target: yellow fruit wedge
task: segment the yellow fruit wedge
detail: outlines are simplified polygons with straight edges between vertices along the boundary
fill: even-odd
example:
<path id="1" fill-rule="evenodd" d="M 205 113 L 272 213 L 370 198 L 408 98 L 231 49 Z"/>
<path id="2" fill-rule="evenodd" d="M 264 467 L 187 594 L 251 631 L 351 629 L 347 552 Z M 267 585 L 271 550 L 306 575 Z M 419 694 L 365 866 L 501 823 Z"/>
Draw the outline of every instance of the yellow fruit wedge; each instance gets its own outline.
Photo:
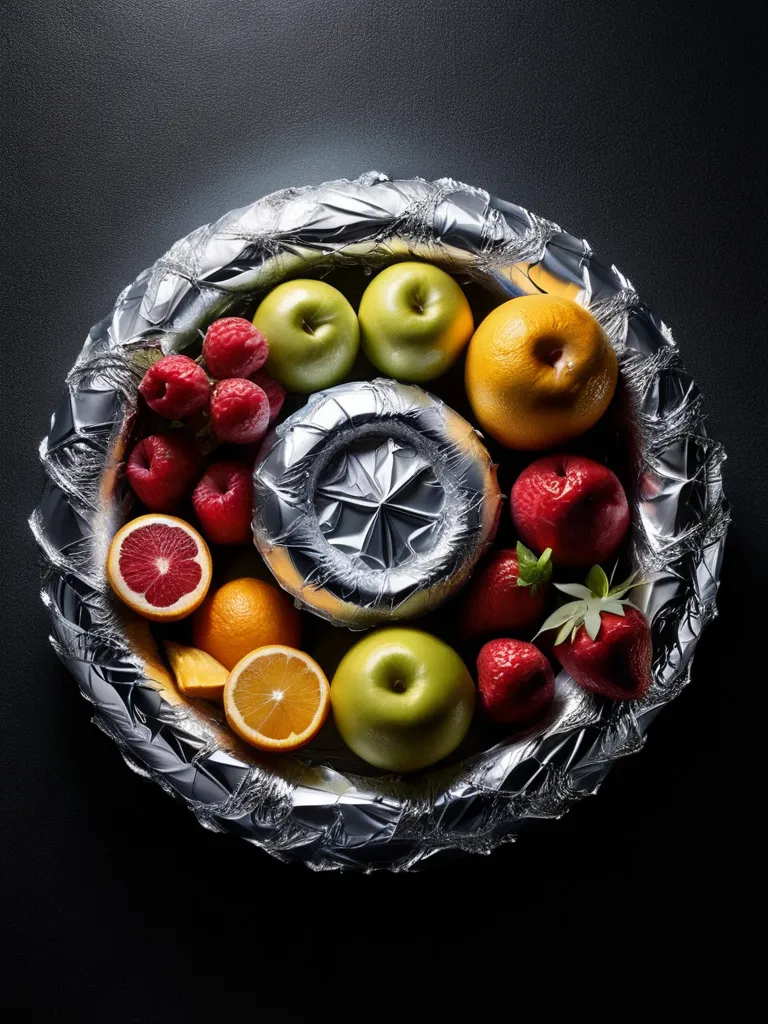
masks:
<path id="1" fill-rule="evenodd" d="M 186 696 L 211 700 L 221 700 L 228 673 L 227 669 L 212 657 L 203 651 L 193 647 L 189 647 L 170 641 L 166 641 L 165 649 L 173 671 L 179 691 Z"/>

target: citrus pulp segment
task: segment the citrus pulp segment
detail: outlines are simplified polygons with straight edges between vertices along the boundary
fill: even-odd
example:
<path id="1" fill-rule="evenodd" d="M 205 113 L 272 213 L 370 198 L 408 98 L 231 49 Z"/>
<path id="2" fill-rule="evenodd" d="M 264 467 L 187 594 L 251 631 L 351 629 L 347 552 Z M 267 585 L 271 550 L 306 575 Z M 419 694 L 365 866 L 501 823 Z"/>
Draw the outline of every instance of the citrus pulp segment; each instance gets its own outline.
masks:
<path id="1" fill-rule="evenodd" d="M 224 688 L 224 708 L 229 725 L 246 741 L 259 749 L 290 751 L 302 746 L 314 737 L 326 719 L 330 703 L 330 689 L 327 678 L 318 664 L 305 653 L 283 645 L 272 645 L 255 650 L 239 661 L 230 673 Z"/>

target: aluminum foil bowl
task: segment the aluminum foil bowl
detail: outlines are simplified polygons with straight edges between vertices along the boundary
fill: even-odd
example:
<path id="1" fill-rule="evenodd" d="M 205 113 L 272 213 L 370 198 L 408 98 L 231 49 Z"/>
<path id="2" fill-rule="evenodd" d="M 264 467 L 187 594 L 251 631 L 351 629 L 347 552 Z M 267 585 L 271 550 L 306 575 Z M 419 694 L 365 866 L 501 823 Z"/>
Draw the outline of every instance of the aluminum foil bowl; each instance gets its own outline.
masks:
<path id="1" fill-rule="evenodd" d="M 495 534 L 501 503 L 495 468 L 476 431 L 463 417 L 418 387 L 379 380 L 343 384 L 312 396 L 307 405 L 293 414 L 265 442 L 254 470 L 254 538 L 259 551 L 281 586 L 294 596 L 298 605 L 338 625 L 359 629 L 425 614 L 441 604 L 465 584 Z"/>
<path id="2" fill-rule="evenodd" d="M 50 612 L 53 646 L 94 708 L 94 722 L 116 741 L 129 765 L 185 802 L 205 827 L 235 833 L 282 859 L 300 861 L 315 869 L 407 869 L 455 851 L 483 853 L 517 838 L 531 820 L 561 816 L 575 800 L 594 792 L 615 760 L 640 749 L 652 718 L 688 683 L 698 635 L 713 615 L 728 517 L 721 481 L 722 447 L 706 435 L 698 387 L 684 369 L 669 331 L 618 270 L 595 259 L 587 243 L 521 208 L 449 179 L 393 181 L 373 172 L 361 178 L 275 193 L 191 233 L 121 293 L 111 314 L 89 333 L 40 450 L 47 480 L 40 505 L 30 520 L 45 563 L 42 597 Z M 537 290 L 565 294 L 586 305 L 602 323 L 619 355 L 622 379 L 632 400 L 634 503 L 632 561 L 650 582 L 639 597 L 653 626 L 653 687 L 640 703 L 602 703 L 577 690 L 561 671 L 553 714 L 536 732 L 516 735 L 411 779 L 377 775 L 345 756 L 332 738 L 290 757 L 268 758 L 238 744 L 213 706 L 180 698 L 141 623 L 126 621 L 110 595 L 103 568 L 109 539 L 126 515 L 128 496 L 120 468 L 133 415 L 143 352 L 149 346 L 175 353 L 193 345 L 211 319 L 249 309 L 265 290 L 287 277 L 317 274 L 352 265 L 374 268 L 402 258 L 429 260 L 484 288 L 496 301 Z"/>

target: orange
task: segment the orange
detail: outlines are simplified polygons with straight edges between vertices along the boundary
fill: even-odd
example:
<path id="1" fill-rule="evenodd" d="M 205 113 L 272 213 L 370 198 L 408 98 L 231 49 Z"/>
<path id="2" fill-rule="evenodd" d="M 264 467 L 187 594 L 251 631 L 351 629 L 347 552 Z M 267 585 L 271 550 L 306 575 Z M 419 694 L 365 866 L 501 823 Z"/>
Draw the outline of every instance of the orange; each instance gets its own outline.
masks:
<path id="1" fill-rule="evenodd" d="M 240 660 L 230 673 L 224 688 L 224 709 L 230 727 L 242 738 L 259 749 L 289 751 L 304 745 L 318 732 L 327 717 L 330 701 L 330 689 L 328 681 L 320 666 L 308 655 L 289 646 L 271 645 L 255 650 Z"/>
<path id="2" fill-rule="evenodd" d="M 241 578 L 229 582 L 211 592 L 196 614 L 193 621 L 193 645 L 211 655 L 230 671 L 247 654 L 260 647 L 277 644 L 296 648 L 300 640 L 300 619 L 298 611 L 284 592 L 265 582 L 254 578 Z"/>
<path id="3" fill-rule="evenodd" d="M 156 621 L 174 621 L 185 617 L 197 609 L 205 597 L 211 581 L 212 567 L 210 552 L 203 538 L 185 521 L 171 515 L 149 514 L 130 521 L 115 534 L 107 555 L 106 572 L 109 583 L 119 598 L 134 611 L 148 619 Z"/>
<path id="4" fill-rule="evenodd" d="M 600 419 L 613 397 L 618 379 L 618 364 L 614 350 L 601 326 L 586 309 L 566 297 L 551 295 L 531 295 L 512 299 L 493 310 L 477 328 L 468 348 L 465 372 L 466 392 L 476 418 L 483 430 L 510 449 L 538 450 L 558 446 L 584 433 Z"/>

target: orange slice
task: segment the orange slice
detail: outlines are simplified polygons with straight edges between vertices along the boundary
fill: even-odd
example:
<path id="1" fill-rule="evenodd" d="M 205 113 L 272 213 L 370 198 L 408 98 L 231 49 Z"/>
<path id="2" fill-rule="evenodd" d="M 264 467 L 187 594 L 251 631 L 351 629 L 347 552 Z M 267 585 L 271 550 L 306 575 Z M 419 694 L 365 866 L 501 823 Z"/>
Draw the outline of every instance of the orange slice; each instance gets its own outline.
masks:
<path id="1" fill-rule="evenodd" d="M 224 690 L 224 709 L 230 727 L 241 737 L 253 746 L 263 750 L 292 751 L 305 744 L 315 736 L 326 719 L 330 703 L 330 690 L 328 680 L 319 665 L 305 653 L 287 646 L 273 645 L 259 648 L 242 658 L 230 672 Z"/>
<path id="2" fill-rule="evenodd" d="M 107 557 L 106 574 L 112 589 L 123 602 L 143 617 L 156 621 L 173 621 L 187 616 L 201 604 L 209 588 L 212 572 L 211 556 L 206 543 L 197 531 L 177 517 L 159 514 L 150 514 L 136 518 L 121 528 L 113 538 Z"/>

